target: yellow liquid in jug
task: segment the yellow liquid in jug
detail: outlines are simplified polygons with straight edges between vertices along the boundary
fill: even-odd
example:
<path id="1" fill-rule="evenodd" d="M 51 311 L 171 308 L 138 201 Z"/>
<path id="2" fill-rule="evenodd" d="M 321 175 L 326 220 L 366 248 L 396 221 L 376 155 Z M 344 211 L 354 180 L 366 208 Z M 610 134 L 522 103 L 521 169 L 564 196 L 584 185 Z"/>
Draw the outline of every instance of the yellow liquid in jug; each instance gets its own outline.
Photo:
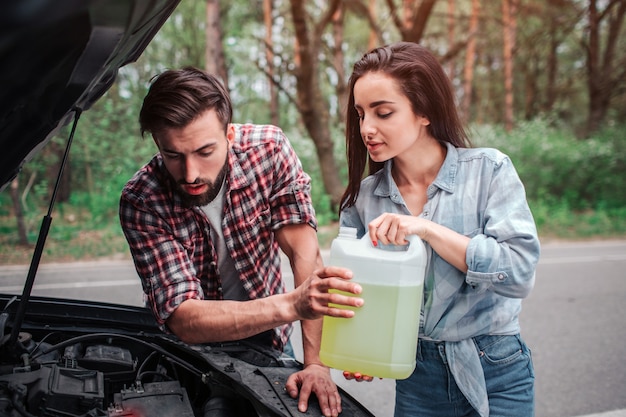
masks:
<path id="1" fill-rule="evenodd" d="M 417 342 L 419 318 L 423 294 L 423 282 L 419 285 L 385 285 L 366 283 L 359 283 L 363 290 L 360 295 L 365 301 L 363 308 L 349 308 L 355 311 L 354 317 L 349 319 L 324 316 L 320 355 L 322 362 L 332 368 L 383 378 L 405 379 L 414 371 Z"/>

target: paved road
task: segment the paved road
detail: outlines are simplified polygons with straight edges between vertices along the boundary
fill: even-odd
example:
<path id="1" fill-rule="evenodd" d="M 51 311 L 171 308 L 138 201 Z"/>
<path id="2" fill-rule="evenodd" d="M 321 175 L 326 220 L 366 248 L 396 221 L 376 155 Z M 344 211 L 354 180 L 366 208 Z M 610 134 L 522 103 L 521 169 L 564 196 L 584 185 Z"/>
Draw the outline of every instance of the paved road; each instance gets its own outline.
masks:
<path id="1" fill-rule="evenodd" d="M 551 243 L 543 245 L 535 289 L 525 301 L 521 318 L 523 335 L 533 352 L 536 375 L 537 417 L 626 417 L 626 276 L 626 240 L 581 243 Z M 141 304 L 142 300 L 139 283 L 132 265 L 127 259 L 102 263 L 43 264 L 40 268 L 33 294 L 136 304 Z M 347 382 L 337 370 L 334 375 L 337 382 L 378 416 L 389 416 L 393 415 L 394 383 L 390 380 L 376 380 L 371 383 Z M 20 293 L 28 268 L 23 266 L 0 266 L 0 292 Z M 301 358 L 299 331 L 295 331 L 294 342 L 297 357 Z M 287 279 L 293 279 L 288 271 Z"/>

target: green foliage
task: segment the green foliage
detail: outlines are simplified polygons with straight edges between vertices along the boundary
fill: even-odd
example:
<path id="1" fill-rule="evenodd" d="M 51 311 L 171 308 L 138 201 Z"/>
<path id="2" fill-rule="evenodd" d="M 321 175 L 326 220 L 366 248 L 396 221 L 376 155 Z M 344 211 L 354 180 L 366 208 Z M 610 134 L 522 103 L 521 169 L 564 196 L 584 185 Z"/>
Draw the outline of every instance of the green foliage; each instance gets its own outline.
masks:
<path id="1" fill-rule="evenodd" d="M 483 6 L 477 61 L 473 84 L 471 118 L 486 123 L 474 127 L 475 145 L 496 147 L 511 156 L 524 184 L 541 234 L 551 234 L 562 237 L 626 234 L 626 126 L 610 125 L 587 140 L 579 140 L 575 126 L 583 126 L 587 116 L 587 85 L 580 19 L 585 14 L 577 8 L 552 10 L 538 3 L 520 10 L 516 51 L 515 108 L 517 120 L 546 112 L 557 115 L 554 120 L 534 120 L 521 123 L 513 132 L 507 133 L 497 125 L 502 117 L 501 23 L 498 1 L 488 0 Z M 69 201 L 57 203 L 55 209 L 53 226 L 46 251 L 51 256 L 81 257 L 126 250 L 117 217 L 119 193 L 124 183 L 157 151 L 151 139 L 140 137 L 137 124 L 138 113 L 150 79 L 164 69 L 192 65 L 203 67 L 205 58 L 205 1 L 183 1 L 136 63 L 123 67 L 116 82 L 103 98 L 81 117 L 69 162 L 71 189 Z M 269 123 L 268 86 L 266 76 L 259 67 L 265 60 L 262 2 L 222 2 L 223 37 L 236 122 Z M 274 16 L 275 77 L 280 80 L 280 125 L 287 133 L 312 181 L 312 195 L 320 226 L 330 225 L 337 220 L 324 189 L 315 146 L 304 132 L 296 106 L 287 96 L 295 97 L 295 50 L 293 28 L 287 2 L 277 2 Z M 34 242 L 47 207 L 57 155 L 47 149 L 27 164 L 20 176 L 20 196 L 23 200 L 29 239 Z M 353 63 L 365 52 L 370 30 L 365 14 L 353 5 L 346 12 L 344 24 L 344 68 L 348 76 Z M 323 37 L 319 56 L 323 96 L 334 115 L 338 100 L 335 96 L 336 72 L 330 65 L 334 43 L 330 26 Z M 447 5 L 442 3 L 429 23 L 422 43 L 443 57 L 449 51 Z M 17 242 L 17 233 L 9 195 L 6 191 L 0 195 L 0 254 Z M 377 16 L 385 44 L 401 38 L 384 3 L 379 3 Z M 343 127 L 331 122 L 341 180 L 345 181 L 346 171 Z M 456 11 L 456 41 L 461 42 L 467 32 L 469 2 L 458 2 Z M 616 86 L 614 101 L 608 121 L 625 120 L 626 98 L 621 84 Z M 462 84 L 465 54 L 461 51 L 445 63 L 457 88 Z M 559 49 L 555 91 L 549 89 L 549 45 Z M 323 3 L 307 2 L 312 24 L 324 10 Z M 64 146 L 68 131 L 64 131 L 53 141 L 55 146 Z M 620 46 L 626 37 L 619 36 L 617 41 Z"/>
<path id="2" fill-rule="evenodd" d="M 525 186 L 529 200 L 542 203 L 560 211 L 577 211 L 593 209 L 610 210 L 626 207 L 626 161 L 626 126 L 616 126 L 608 127 L 586 140 L 577 139 L 574 133 L 562 128 L 554 128 L 546 120 L 537 120 L 520 124 L 513 132 L 507 134 L 501 129 L 491 126 L 483 126 L 475 127 L 475 145 L 495 147 L 507 154 L 514 163 Z"/>

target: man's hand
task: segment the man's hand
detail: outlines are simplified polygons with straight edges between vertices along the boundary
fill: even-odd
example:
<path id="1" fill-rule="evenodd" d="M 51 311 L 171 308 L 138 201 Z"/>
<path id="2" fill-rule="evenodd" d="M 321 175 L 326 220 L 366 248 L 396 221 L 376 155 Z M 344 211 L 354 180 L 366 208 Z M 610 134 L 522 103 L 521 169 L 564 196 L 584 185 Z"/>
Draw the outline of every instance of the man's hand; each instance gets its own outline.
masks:
<path id="1" fill-rule="evenodd" d="M 299 393 L 298 410 L 303 413 L 307 411 L 309 398 L 312 392 L 317 396 L 320 408 L 324 416 L 329 417 L 337 417 L 342 410 L 341 405 L 341 399 L 337 387 L 333 381 L 332 381 L 329 368 L 320 364 L 311 364 L 306 366 L 303 370 L 290 375 L 284 388 L 292 398 L 297 398 Z"/>
<path id="2" fill-rule="evenodd" d="M 316 319 L 320 318 L 324 315 L 347 318 L 353 317 L 354 311 L 342 308 L 330 307 L 330 303 L 341 306 L 361 307 L 363 304 L 363 299 L 358 297 L 329 292 L 330 289 L 357 295 L 361 293 L 362 289 L 360 285 L 349 281 L 352 276 L 352 272 L 346 268 L 342 268 L 329 266 L 317 270 L 295 289 L 291 295 L 297 298 L 293 304 L 297 311 L 297 314 L 300 319 Z"/>

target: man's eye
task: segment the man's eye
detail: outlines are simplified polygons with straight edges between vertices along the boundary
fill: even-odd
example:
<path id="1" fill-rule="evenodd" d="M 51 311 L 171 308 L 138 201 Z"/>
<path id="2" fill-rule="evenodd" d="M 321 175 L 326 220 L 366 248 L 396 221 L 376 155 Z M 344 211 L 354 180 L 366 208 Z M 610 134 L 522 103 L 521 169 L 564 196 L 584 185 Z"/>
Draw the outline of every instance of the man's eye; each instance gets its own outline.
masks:
<path id="1" fill-rule="evenodd" d="M 213 153 L 214 152 L 203 152 L 199 153 L 200 156 L 206 158 L 206 157 L 210 157 Z"/>
<path id="2" fill-rule="evenodd" d="M 171 160 L 175 160 L 180 158 L 180 155 L 176 154 L 163 154 L 164 157 Z"/>

